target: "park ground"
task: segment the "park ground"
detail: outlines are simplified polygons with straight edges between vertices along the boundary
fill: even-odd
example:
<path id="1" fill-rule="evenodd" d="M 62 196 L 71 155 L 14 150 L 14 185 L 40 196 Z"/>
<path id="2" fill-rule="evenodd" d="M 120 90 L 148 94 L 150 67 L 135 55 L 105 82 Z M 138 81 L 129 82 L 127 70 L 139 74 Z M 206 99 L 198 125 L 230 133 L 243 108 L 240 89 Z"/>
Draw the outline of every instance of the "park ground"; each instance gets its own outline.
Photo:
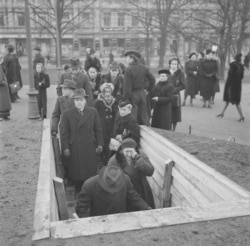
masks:
<path id="1" fill-rule="evenodd" d="M 19 103 L 12 104 L 11 121 L 0 122 L 0 246 L 27 246 L 31 244 L 32 228 L 40 154 L 42 131 L 42 121 L 28 120 L 28 79 L 27 70 L 23 69 L 24 88 L 19 92 L 21 99 Z M 187 151 L 194 148 L 198 151 L 196 157 L 250 191 L 250 130 L 249 126 L 250 118 L 250 84 L 247 76 L 243 82 L 242 105 L 245 116 L 245 122 L 237 122 L 238 116 L 235 108 L 231 105 L 223 119 L 216 118 L 216 114 L 220 112 L 223 106 L 222 95 L 224 83 L 220 84 L 221 92 L 216 95 L 215 103 L 212 109 L 201 109 L 202 104 L 198 95 L 193 107 L 187 106 L 182 108 L 183 120 L 177 127 L 177 132 L 167 132 L 167 137 L 173 142 Z M 250 217 L 240 217 L 214 221 L 201 222 L 197 223 L 146 230 L 119 233 L 74 239 L 71 243 L 62 240 L 50 242 L 48 246 L 79 245 L 122 245 L 126 246 L 131 245 L 203 245 L 250 245 Z M 52 85 L 48 92 L 48 116 L 50 116 L 53 109 L 56 97 L 55 86 L 57 73 L 55 69 L 48 70 L 51 77 Z M 189 128 L 191 124 L 191 135 L 189 135 Z"/>

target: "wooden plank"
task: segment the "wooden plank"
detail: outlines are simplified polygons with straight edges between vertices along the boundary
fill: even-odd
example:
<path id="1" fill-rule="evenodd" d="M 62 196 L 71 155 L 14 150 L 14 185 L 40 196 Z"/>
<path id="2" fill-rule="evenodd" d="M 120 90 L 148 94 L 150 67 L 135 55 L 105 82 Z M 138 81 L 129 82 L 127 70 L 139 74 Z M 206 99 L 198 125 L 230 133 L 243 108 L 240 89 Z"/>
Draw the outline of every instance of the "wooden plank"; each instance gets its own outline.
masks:
<path id="1" fill-rule="evenodd" d="M 179 173 L 177 169 L 173 168 L 172 172 L 173 178 L 173 180 L 179 180 L 177 181 L 183 185 L 181 186 L 184 186 L 186 191 L 192 196 L 194 197 L 196 201 L 200 204 L 204 204 L 212 202 L 195 186 L 180 173 Z M 182 193 L 181 190 L 180 193 Z"/>
<path id="2" fill-rule="evenodd" d="M 45 119 L 43 123 L 43 130 L 41 150 L 39 170 L 37 187 L 35 207 L 34 216 L 33 227 L 33 231 L 32 240 L 38 240 L 50 237 L 50 154 L 51 150 L 50 139 L 50 124 L 49 120 Z"/>
<path id="3" fill-rule="evenodd" d="M 190 154 L 185 151 L 172 143 L 165 138 L 161 136 L 148 127 L 144 126 L 141 126 L 141 133 L 142 137 L 147 136 L 154 139 L 157 139 L 158 143 L 157 147 L 162 153 L 167 152 L 168 156 L 176 163 L 180 164 L 187 170 L 192 168 L 191 172 L 196 174 L 201 180 L 206 185 L 212 187 L 214 192 L 220 192 L 217 194 L 223 194 L 225 200 L 229 200 L 236 199 L 243 197 L 250 197 L 250 192 L 249 192 L 215 170 L 209 167 Z"/>
<path id="4" fill-rule="evenodd" d="M 60 147 L 59 140 L 57 137 L 52 137 L 52 141 L 54 153 L 55 161 L 56 172 L 56 176 L 63 179 L 64 177 L 64 170 L 62 162 Z"/>
<path id="5" fill-rule="evenodd" d="M 67 220 L 69 218 L 68 213 L 66 198 L 64 186 L 63 180 L 61 178 L 55 177 L 53 180 L 54 185 L 55 193 L 57 200 L 58 209 L 59 215 L 60 220 Z"/>
<path id="6" fill-rule="evenodd" d="M 172 183 L 172 176 L 173 162 L 171 161 L 170 163 L 166 164 L 165 170 L 164 181 L 164 186 L 163 190 L 164 194 L 163 207 L 170 207 L 171 205 L 171 195 L 170 191 Z"/>
<path id="7" fill-rule="evenodd" d="M 189 170 L 184 170 L 180 164 L 176 164 L 174 168 L 180 173 L 187 179 L 201 192 L 208 198 L 210 202 L 219 202 L 224 200 L 222 197 L 222 195 L 219 195 L 212 190 L 211 190 L 209 186 L 204 185 L 199 179 L 196 174 L 195 176 L 190 173 Z"/>
<path id="8" fill-rule="evenodd" d="M 204 208 L 198 207 L 194 208 L 188 207 L 182 207 L 158 209 L 138 212 L 117 214 L 106 216 L 102 216 L 80 219 L 56 222 L 51 222 L 51 237 L 59 239 L 93 235 L 106 233 L 110 233 L 149 228 L 153 228 L 195 222 L 202 221 L 223 219 L 231 217 L 248 216 L 250 215 L 250 197 L 236 201 L 214 203 L 207 204 Z M 119 221 L 119 226 L 116 225 Z"/>
<path id="9" fill-rule="evenodd" d="M 159 186 L 157 182 L 151 177 L 146 177 L 150 186 L 152 191 L 159 200 L 162 201 L 162 206 L 163 204 L 164 197 L 164 193 L 163 191 Z"/>
<path id="10" fill-rule="evenodd" d="M 182 194 L 178 192 L 178 191 L 172 184 L 171 188 L 170 193 L 171 191 L 171 207 L 176 206 L 181 206 L 179 207 L 186 206 L 192 206 Z"/>

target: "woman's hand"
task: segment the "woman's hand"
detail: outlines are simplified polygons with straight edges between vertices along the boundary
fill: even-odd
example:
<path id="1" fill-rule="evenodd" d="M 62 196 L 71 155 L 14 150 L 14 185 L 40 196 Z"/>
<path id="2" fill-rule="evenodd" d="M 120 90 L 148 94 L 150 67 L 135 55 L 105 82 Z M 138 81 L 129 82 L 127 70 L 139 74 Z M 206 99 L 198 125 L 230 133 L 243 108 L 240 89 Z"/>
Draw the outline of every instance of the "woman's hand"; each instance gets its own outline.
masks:
<path id="1" fill-rule="evenodd" d="M 159 100 L 159 97 L 153 97 L 152 100 L 157 101 Z"/>

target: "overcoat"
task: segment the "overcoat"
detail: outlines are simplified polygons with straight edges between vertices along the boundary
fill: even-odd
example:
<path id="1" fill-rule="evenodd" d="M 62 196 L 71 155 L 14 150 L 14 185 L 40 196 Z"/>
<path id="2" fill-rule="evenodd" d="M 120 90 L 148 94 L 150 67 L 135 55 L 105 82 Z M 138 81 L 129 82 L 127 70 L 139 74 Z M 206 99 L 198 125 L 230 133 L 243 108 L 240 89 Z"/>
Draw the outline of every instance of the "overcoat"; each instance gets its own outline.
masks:
<path id="1" fill-rule="evenodd" d="M 74 103 L 72 98 L 64 96 L 61 96 L 57 98 L 54 110 L 52 114 L 52 118 L 51 131 L 58 132 L 58 126 L 62 115 L 64 111 L 70 108 L 72 108 L 74 107 Z"/>
<path id="2" fill-rule="evenodd" d="M 11 105 L 9 93 L 9 89 L 6 77 L 5 76 L 3 65 L 0 64 L 0 118 L 4 117 L 8 117 L 10 115 Z"/>
<path id="3" fill-rule="evenodd" d="M 99 94 L 97 99 L 94 102 L 94 106 L 97 110 L 100 121 L 102 127 L 102 131 L 104 143 L 104 146 L 102 155 L 103 157 L 104 165 L 106 165 L 108 160 L 109 154 L 109 144 L 113 133 L 114 121 L 116 113 L 118 109 L 116 102 L 115 104 L 115 99 L 113 98 L 112 102 L 109 104 L 106 103 L 102 96 L 102 94 Z"/>
<path id="4" fill-rule="evenodd" d="M 195 61 L 188 60 L 185 64 L 186 82 L 185 95 L 193 97 L 198 94 L 198 75 L 197 77 L 198 71 L 198 63 Z M 193 73 L 196 72 L 196 75 Z"/>
<path id="5" fill-rule="evenodd" d="M 172 98 L 174 94 L 174 88 L 173 84 L 167 81 L 161 81 L 156 84 L 152 97 L 158 97 L 158 101 L 154 101 L 152 102 L 153 108 L 153 113 L 151 126 L 154 127 L 162 129 L 171 130 L 172 106 Z"/>
<path id="6" fill-rule="evenodd" d="M 200 94 L 204 99 L 205 100 L 210 100 L 211 98 L 214 94 L 215 89 L 215 85 L 218 79 L 217 77 L 218 73 L 218 66 L 216 61 L 211 59 L 212 60 L 205 59 L 201 62 L 200 67 L 201 80 L 200 83 Z"/>
<path id="7" fill-rule="evenodd" d="M 76 108 L 72 108 L 65 111 L 62 115 L 60 126 L 61 144 L 62 152 L 67 149 L 71 150 L 70 151 L 69 164 L 69 179 L 76 181 L 84 181 L 89 178 L 97 174 L 97 165 L 96 146 L 103 146 L 103 139 L 101 127 L 99 118 L 96 109 L 91 107 L 85 106 L 82 116 Z"/>
<path id="8" fill-rule="evenodd" d="M 126 204 L 130 204 L 137 208 L 137 210 L 145 210 L 149 209 L 149 205 L 143 200 L 133 188 L 133 186 L 128 176 L 125 174 L 125 183 L 124 187 L 120 190 L 114 193 L 110 193 L 102 189 L 99 183 L 98 174 L 85 182 L 79 195 L 76 207 L 76 212 L 79 217 L 99 216 L 104 215 L 120 213 L 127 212 Z"/>
<path id="9" fill-rule="evenodd" d="M 47 88 L 51 87 L 50 86 L 50 80 L 49 75 L 43 72 L 39 73 L 35 72 L 34 77 L 34 82 L 35 88 L 38 92 L 37 98 L 38 102 L 38 105 L 39 113 L 42 117 L 46 117 L 47 115 Z M 43 115 L 41 115 L 42 113 L 42 108 L 43 110 Z M 38 84 L 41 83 L 41 85 Z"/>
<path id="10" fill-rule="evenodd" d="M 185 89 L 185 76 L 181 69 L 176 70 L 174 73 L 169 76 L 169 81 L 173 84 L 174 88 L 174 95 L 178 95 L 179 97 L 179 101 L 178 105 L 180 106 L 173 106 L 172 104 L 172 123 L 182 122 L 181 121 L 181 98 L 180 91 L 184 89 Z"/>
<path id="11" fill-rule="evenodd" d="M 243 80 L 244 74 L 244 66 L 240 63 L 235 61 L 231 63 L 230 62 L 230 67 L 228 72 L 228 76 L 224 90 L 224 94 L 223 99 L 225 102 L 229 102 L 236 105 L 240 104 L 241 98 L 242 78 Z"/>
<path id="12" fill-rule="evenodd" d="M 131 165 L 128 164 L 125 158 L 124 157 L 122 162 L 119 162 L 116 157 L 119 153 L 111 157 L 107 165 L 111 165 L 120 167 L 130 178 L 134 188 L 139 195 L 147 202 L 151 208 L 155 208 L 155 206 L 152 191 L 148 182 L 146 178 L 146 176 L 152 176 L 154 172 L 154 168 L 150 161 L 148 157 L 145 153 L 141 152 L 141 153 L 136 155 L 136 156 L 132 161 Z M 134 209 L 132 206 L 128 206 L 129 211 L 133 211 Z"/>

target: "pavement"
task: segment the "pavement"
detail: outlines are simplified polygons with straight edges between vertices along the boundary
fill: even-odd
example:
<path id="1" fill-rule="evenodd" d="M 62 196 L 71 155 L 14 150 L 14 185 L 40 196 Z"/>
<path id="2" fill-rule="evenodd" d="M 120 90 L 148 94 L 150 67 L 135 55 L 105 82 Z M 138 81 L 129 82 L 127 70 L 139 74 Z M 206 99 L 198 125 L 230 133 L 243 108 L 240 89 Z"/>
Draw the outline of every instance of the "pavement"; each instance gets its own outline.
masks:
<path id="1" fill-rule="evenodd" d="M 190 128 L 191 125 L 191 134 L 216 140 L 217 139 L 234 141 L 239 144 L 250 145 L 250 83 L 244 83 L 242 90 L 242 101 L 241 105 L 245 118 L 245 122 L 238 122 L 239 116 L 235 106 L 230 104 L 223 118 L 217 118 L 216 115 L 220 113 L 224 106 L 223 97 L 224 83 L 220 83 L 220 92 L 216 94 L 215 103 L 211 109 L 207 108 L 202 108 L 202 102 L 200 96 L 197 96 L 193 103 L 194 105 L 193 107 L 189 106 L 189 97 L 185 107 L 182 107 L 182 122 L 178 123 L 176 131 L 182 133 L 189 134 Z M 56 85 L 51 85 L 51 87 L 47 90 L 48 94 L 48 116 L 51 116 L 57 98 L 56 91 Z M 29 88 L 28 85 L 24 85 L 22 90 L 18 93 L 21 97 L 20 103 L 24 104 L 24 111 L 28 115 L 28 97 L 27 93 Z M 16 104 L 12 104 L 14 108 Z M 183 97 L 183 91 L 182 93 L 182 99 Z"/>

